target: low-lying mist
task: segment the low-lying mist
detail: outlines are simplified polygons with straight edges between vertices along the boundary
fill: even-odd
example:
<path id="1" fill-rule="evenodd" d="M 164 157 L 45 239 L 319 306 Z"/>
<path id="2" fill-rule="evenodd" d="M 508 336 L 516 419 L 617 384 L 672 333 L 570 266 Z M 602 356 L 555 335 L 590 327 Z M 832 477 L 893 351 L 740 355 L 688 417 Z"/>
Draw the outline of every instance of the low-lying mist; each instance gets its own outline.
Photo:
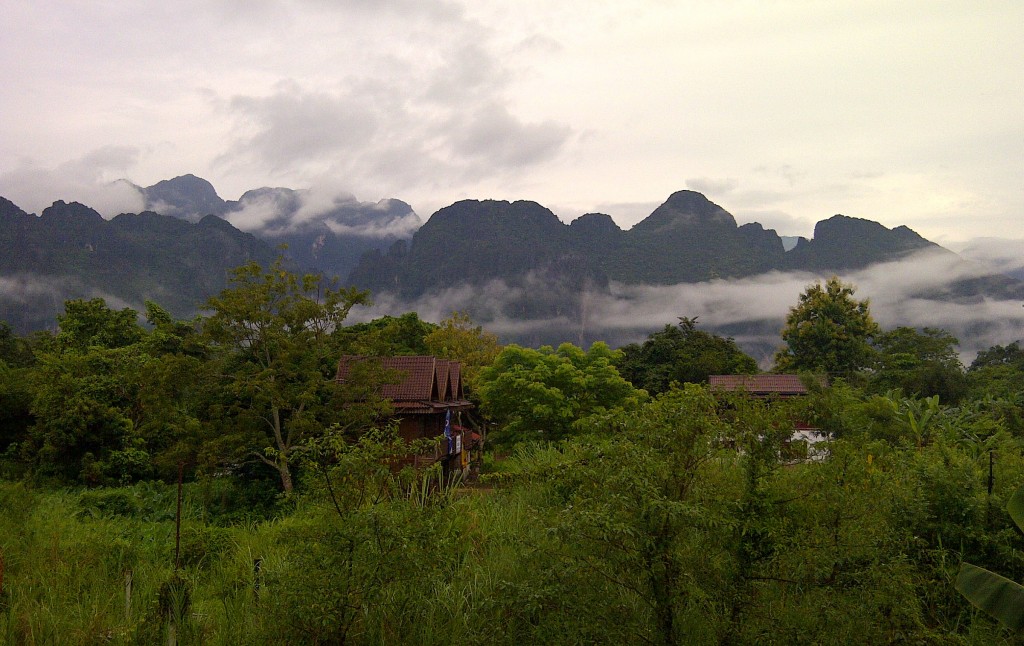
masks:
<path id="1" fill-rule="evenodd" d="M 374 295 L 374 305 L 353 311 L 353 320 L 367 320 L 381 315 L 416 311 L 425 320 L 438 321 L 457 311 L 469 312 L 475 321 L 505 341 L 529 345 L 554 344 L 566 341 L 586 346 L 599 339 L 615 346 L 643 340 L 650 333 L 683 317 L 696 318 L 701 329 L 732 337 L 765 367 L 769 367 L 774 350 L 781 344 L 780 333 L 787 313 L 807 286 L 822 280 L 821 276 L 803 272 L 772 272 L 748 278 L 662 286 L 609 284 L 607 289 L 587 288 L 568 294 L 532 275 L 516 286 L 497 281 L 481 286 L 462 285 L 406 302 L 389 293 Z M 1024 338 L 1024 285 L 992 277 L 989 270 L 946 253 L 923 252 L 897 262 L 883 263 L 839 276 L 856 287 L 856 298 L 869 300 L 872 314 L 884 330 L 901 326 L 943 328 L 960 339 L 961 356 L 967 363 L 982 349 Z M 564 300 L 564 312 L 547 308 L 547 316 L 522 317 L 522 303 L 537 299 Z"/>

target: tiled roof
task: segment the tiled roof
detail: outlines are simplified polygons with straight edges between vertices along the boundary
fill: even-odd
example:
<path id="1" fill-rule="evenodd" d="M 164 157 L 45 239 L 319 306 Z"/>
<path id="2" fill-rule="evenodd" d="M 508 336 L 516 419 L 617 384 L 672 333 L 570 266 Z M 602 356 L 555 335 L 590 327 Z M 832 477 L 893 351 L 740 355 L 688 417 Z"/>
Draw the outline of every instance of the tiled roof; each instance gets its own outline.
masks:
<path id="1" fill-rule="evenodd" d="M 435 377 L 437 385 L 438 400 L 444 401 L 450 398 L 451 385 L 449 376 L 450 372 L 450 362 L 442 359 L 435 359 Z"/>
<path id="2" fill-rule="evenodd" d="M 449 363 L 449 372 L 452 385 L 452 391 L 451 395 L 453 399 L 460 400 L 465 399 L 464 391 L 461 380 L 461 362 L 454 361 Z"/>
<path id="3" fill-rule="evenodd" d="M 375 362 L 382 370 L 397 372 L 397 383 L 383 384 L 380 391 L 381 396 L 391 400 L 397 405 L 407 402 L 428 403 L 461 402 L 463 391 L 460 378 L 460 363 L 428 356 L 367 357 L 357 356 L 344 356 L 340 359 L 336 378 L 341 381 L 348 379 L 354 365 L 360 362 Z"/>
<path id="4" fill-rule="evenodd" d="M 787 374 L 762 374 L 760 375 L 713 375 L 709 377 L 709 383 L 712 390 L 729 391 L 743 391 L 751 394 L 760 395 L 776 394 L 781 395 L 804 395 L 808 392 L 799 375 Z"/>

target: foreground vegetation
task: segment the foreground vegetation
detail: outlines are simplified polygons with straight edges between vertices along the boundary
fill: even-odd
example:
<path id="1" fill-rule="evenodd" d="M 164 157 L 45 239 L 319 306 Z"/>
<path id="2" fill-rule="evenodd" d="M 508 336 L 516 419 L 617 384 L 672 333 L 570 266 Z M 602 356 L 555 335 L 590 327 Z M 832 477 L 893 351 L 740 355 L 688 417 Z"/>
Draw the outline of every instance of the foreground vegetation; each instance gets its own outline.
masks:
<path id="1" fill-rule="evenodd" d="M 247 492 L 230 479 L 212 477 L 186 486 L 177 559 L 174 485 L 142 483 L 129 487 L 59 490 L 19 482 L 0 485 L 0 548 L 5 566 L 0 632 L 8 643 L 156 643 L 172 625 L 183 643 L 482 643 L 869 643 L 916 642 L 986 644 L 1012 637 L 957 595 L 952 583 L 963 559 L 1018 580 L 1024 579 L 1020 537 L 1002 507 L 1024 478 L 1024 457 L 1018 440 L 1001 431 L 978 437 L 995 419 L 982 409 L 965 418 L 944 412 L 930 418 L 930 440 L 920 444 L 909 403 L 857 400 L 849 389 L 815 396 L 800 414 L 845 415 L 867 427 L 887 430 L 849 435 L 828 444 L 828 459 L 801 460 L 802 447 L 784 444 L 792 412 L 741 399 L 724 405 L 698 385 L 660 395 L 633 413 L 610 414 L 589 433 L 552 445 L 524 445 L 484 479 L 485 489 L 446 485 L 434 471 L 392 473 L 386 459 L 407 450 L 384 434 L 372 434 L 359 443 L 319 447 L 333 455 L 325 472 L 306 462 L 300 492 L 244 519 Z"/>
<path id="2" fill-rule="evenodd" d="M 808 379 L 808 397 L 774 401 L 711 392 L 703 382 L 711 372 L 757 370 L 732 341 L 701 332 L 689 318 L 619 352 L 605 347 L 505 348 L 461 315 L 434 326 L 411 314 L 354 326 L 342 325 L 346 309 L 366 295 L 322 285 L 312 278 L 248 266 L 211 306 L 207 319 L 177 322 L 152 303 L 141 326 L 132 310 L 112 311 L 101 301 L 69 301 L 58 334 L 19 339 L 0 328 L 0 644 L 409 644 L 639 643 L 666 644 L 919 643 L 988 644 L 1022 640 L 965 601 L 953 584 L 964 561 L 1024 582 L 1024 539 L 1004 507 L 1024 481 L 1024 354 L 1016 344 L 988 349 L 966 371 L 955 354 L 956 340 L 939 330 L 879 330 L 847 285 L 809 291 L 792 313 L 779 365 L 832 377 Z M 425 447 L 403 443 L 387 423 L 387 404 L 371 396 L 384 374 L 341 386 L 330 379 L 337 357 L 343 354 L 435 354 L 465 361 L 470 390 L 490 424 L 492 453 L 477 484 L 442 478 L 439 468 L 398 469 L 404 458 Z M 812 446 L 791 439 L 795 425 L 816 426 L 829 440 Z M 818 323 L 823 309 L 840 313 L 826 325 Z"/>

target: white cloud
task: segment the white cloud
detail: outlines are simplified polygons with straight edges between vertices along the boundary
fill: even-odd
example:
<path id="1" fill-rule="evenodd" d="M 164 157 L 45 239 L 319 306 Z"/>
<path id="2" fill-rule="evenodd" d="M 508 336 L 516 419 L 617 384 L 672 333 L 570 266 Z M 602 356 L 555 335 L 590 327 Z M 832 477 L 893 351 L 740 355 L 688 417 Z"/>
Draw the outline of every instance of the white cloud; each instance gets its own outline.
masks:
<path id="1" fill-rule="evenodd" d="M 21 272 L 0 277 L 0 319 L 10 324 L 18 333 L 26 334 L 38 328 L 40 321 L 47 321 L 47 329 L 56 329 L 56 316 L 64 311 L 65 300 L 76 298 L 102 298 L 111 309 L 131 308 L 137 312 L 144 312 L 144 304 L 129 302 L 86 284 L 79 277 L 48 275 Z"/>
<path id="2" fill-rule="evenodd" d="M 580 343 L 603 339 L 615 344 L 642 340 L 646 335 L 683 317 L 697 317 L 701 328 L 732 336 L 767 368 L 772 352 L 781 342 L 780 334 L 787 314 L 807 286 L 824 280 L 812 274 L 799 272 L 773 272 L 749 278 L 663 286 L 643 286 L 612 283 L 608 292 L 576 294 L 586 302 L 584 319 L 565 316 L 524 320 L 508 316 L 507 307 L 531 291 L 531 287 L 511 287 L 499 280 L 479 287 L 458 286 L 405 303 L 391 294 L 374 295 L 375 305 L 356 314 L 359 320 L 416 310 L 426 320 L 439 321 L 453 311 L 468 311 L 489 330 L 507 340 L 554 342 L 559 340 Z M 951 254 L 925 252 L 898 262 L 884 263 L 840 277 L 856 287 L 855 298 L 869 300 L 872 314 L 886 330 L 899 326 L 943 328 L 958 336 L 962 354 L 968 363 L 979 350 L 1024 338 L 1024 311 L 1019 300 L 987 297 L 953 300 L 927 294 L 942 291 L 951 283 L 990 275 L 984 268 L 961 261 Z"/>
<path id="3" fill-rule="evenodd" d="M 305 91 L 294 81 L 280 83 L 271 95 L 263 97 L 249 96 L 234 96 L 229 105 L 238 114 L 241 123 L 252 128 L 253 133 L 242 135 L 226 157 L 245 156 L 275 172 L 294 167 L 312 166 L 316 167 L 335 156 L 353 150 L 362 150 L 373 141 L 379 123 L 375 108 L 370 99 L 317 91 Z"/>
<path id="4" fill-rule="evenodd" d="M 23 305 L 37 301 L 41 298 L 58 299 L 70 279 L 56 279 L 52 277 L 45 277 L 23 273 L 14 275 L 0 276 L 0 298 L 19 305 Z"/>
<path id="5" fill-rule="evenodd" d="M 242 199 L 238 209 L 227 213 L 224 218 L 238 229 L 248 232 L 262 232 L 270 225 L 285 216 L 285 209 L 276 195 L 272 194 L 265 194 L 252 198 Z"/>
<path id="6" fill-rule="evenodd" d="M 239 229 L 271 237 L 292 233 L 311 227 L 325 227 L 336 235 L 358 236 L 368 238 L 408 238 L 423 224 L 419 217 L 406 203 L 395 200 L 382 200 L 376 203 L 360 202 L 353 195 L 342 190 L 325 187 L 296 191 L 288 189 L 264 189 L 244 195 L 236 209 L 228 212 L 224 217 Z"/>
<path id="7" fill-rule="evenodd" d="M 738 181 L 734 178 L 717 178 L 700 177 L 696 178 L 691 178 L 686 180 L 686 187 L 691 190 L 697 191 L 708 195 L 712 195 L 722 197 L 732 192 L 738 185 Z"/>
<path id="8" fill-rule="evenodd" d="M 877 220 L 890 227 L 905 223 L 930 239 L 954 241 L 990 234 L 1024 238 L 1024 199 L 1017 187 L 1024 168 L 1019 107 L 1024 100 L 1024 40 L 1018 37 L 1024 4 L 1002 1 L 979 10 L 975 2 L 952 0 L 937 10 L 930 3 L 839 0 L 827 3 L 627 3 L 451 1 L 184 0 L 158 7 L 133 3 L 2 3 L 0 21 L 7 28 L 0 48 L 0 83 L 4 88 L 4 119 L 0 120 L 0 176 L 54 169 L 108 145 L 130 146 L 139 153 L 127 176 L 142 185 L 189 172 L 202 175 L 231 196 L 261 185 L 313 186 L 332 179 L 364 198 L 394 197 L 435 209 L 462 198 L 529 199 L 581 213 L 604 210 L 596 205 L 658 201 L 690 183 L 734 214 L 769 212 L 789 215 L 795 228 L 838 213 Z M 44 200 L 77 198 L 62 190 Z"/>
<path id="9" fill-rule="evenodd" d="M 138 151 L 132 148 L 109 146 L 92 151 L 78 159 L 63 163 L 52 169 L 26 164 L 0 174 L 0 193 L 26 211 L 38 213 L 57 200 L 78 201 L 94 209 L 107 218 L 126 212 L 140 212 L 144 206 L 144 199 L 140 192 L 129 183 L 117 180 L 126 176 L 138 157 Z"/>
<path id="10" fill-rule="evenodd" d="M 463 163 L 482 162 L 489 172 L 499 172 L 506 168 L 520 169 L 538 162 L 548 160 L 556 154 L 569 137 L 572 129 L 549 120 L 541 123 L 524 123 L 511 115 L 505 106 L 492 103 L 482 106 L 468 117 L 460 127 L 454 128 L 453 145 L 454 152 L 463 159 Z"/>
<path id="11" fill-rule="evenodd" d="M 1024 239 L 977 238 L 949 247 L 964 257 L 976 262 L 983 264 L 1001 272 L 1021 272 L 1024 268 Z"/>
<path id="12" fill-rule="evenodd" d="M 328 229 L 337 235 L 353 235 L 371 238 L 410 238 L 422 224 L 421 220 L 411 211 L 407 216 L 391 219 L 384 219 L 356 224 L 352 224 L 329 219 L 324 222 Z"/>

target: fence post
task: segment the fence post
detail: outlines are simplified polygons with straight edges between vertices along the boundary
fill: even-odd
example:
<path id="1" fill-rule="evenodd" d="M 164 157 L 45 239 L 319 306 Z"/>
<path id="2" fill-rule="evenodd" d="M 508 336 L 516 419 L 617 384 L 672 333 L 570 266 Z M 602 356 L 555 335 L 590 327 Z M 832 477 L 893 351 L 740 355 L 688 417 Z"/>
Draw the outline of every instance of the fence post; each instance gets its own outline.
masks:
<path id="1" fill-rule="evenodd" d="M 131 608 L 133 584 L 133 574 L 132 570 L 128 569 L 125 574 L 125 611 L 126 617 L 129 621 L 131 618 Z"/>
<path id="2" fill-rule="evenodd" d="M 257 558 L 253 560 L 253 586 L 255 601 L 258 605 L 260 596 L 261 582 L 262 558 Z"/>

